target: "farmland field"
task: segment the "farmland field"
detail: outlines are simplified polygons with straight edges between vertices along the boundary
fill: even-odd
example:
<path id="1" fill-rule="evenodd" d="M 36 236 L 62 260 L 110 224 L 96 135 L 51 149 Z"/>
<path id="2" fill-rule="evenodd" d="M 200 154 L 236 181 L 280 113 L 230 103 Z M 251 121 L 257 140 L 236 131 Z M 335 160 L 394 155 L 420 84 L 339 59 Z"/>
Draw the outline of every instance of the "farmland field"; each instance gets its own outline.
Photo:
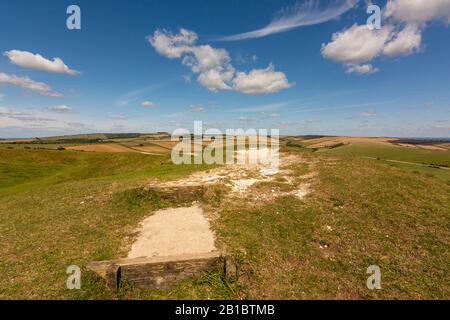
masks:
<path id="1" fill-rule="evenodd" d="M 69 150 L 80 151 L 101 152 L 107 152 L 111 153 L 122 152 L 132 152 L 133 150 L 120 144 L 114 143 L 109 143 L 107 144 L 101 144 L 87 145 L 73 146 L 66 148 Z"/>

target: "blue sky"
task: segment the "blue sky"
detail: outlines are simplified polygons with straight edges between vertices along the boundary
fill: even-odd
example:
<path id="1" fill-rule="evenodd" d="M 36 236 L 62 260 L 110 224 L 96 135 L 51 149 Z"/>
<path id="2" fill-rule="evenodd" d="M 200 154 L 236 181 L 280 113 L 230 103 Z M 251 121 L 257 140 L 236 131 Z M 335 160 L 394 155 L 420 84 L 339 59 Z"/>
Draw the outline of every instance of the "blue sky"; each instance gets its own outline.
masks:
<path id="1" fill-rule="evenodd" d="M 312 6 L 306 1 L 234 1 L 25 1 L 2 1 L 0 11 L 0 137 L 26 137 L 95 132 L 143 132 L 170 131 L 179 127 L 192 128 L 194 120 L 203 120 L 206 127 L 225 128 L 279 128 L 282 134 L 326 134 L 337 135 L 450 137 L 450 0 L 419 1 L 411 8 L 405 0 L 371 1 L 383 9 L 381 30 L 370 30 L 366 27 L 367 1 L 347 0 L 331 0 L 317 1 Z M 81 8 L 81 30 L 68 30 L 66 26 L 66 7 L 75 3 Z M 256 30 L 251 36 L 244 33 Z"/>

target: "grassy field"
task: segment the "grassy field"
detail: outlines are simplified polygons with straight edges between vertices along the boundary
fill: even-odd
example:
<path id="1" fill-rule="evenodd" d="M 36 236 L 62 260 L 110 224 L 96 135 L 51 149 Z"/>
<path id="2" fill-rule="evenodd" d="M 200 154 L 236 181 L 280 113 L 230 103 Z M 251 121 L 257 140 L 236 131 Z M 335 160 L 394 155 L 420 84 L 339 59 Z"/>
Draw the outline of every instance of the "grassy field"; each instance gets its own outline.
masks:
<path id="1" fill-rule="evenodd" d="M 337 148 L 331 149 L 327 151 L 334 154 L 345 155 L 366 156 L 370 157 L 395 160 L 410 162 L 421 164 L 433 164 L 443 166 L 450 166 L 450 152 L 442 151 L 429 150 L 417 148 L 410 148 L 391 145 L 378 144 L 360 143 L 353 143 Z"/>
<path id="2" fill-rule="evenodd" d="M 167 202 L 142 188 L 160 181 L 181 178 L 197 170 L 208 170 L 208 166 L 172 165 L 168 156 L 155 156 L 136 153 L 103 153 L 14 148 L 1 147 L 0 156 L 0 298 L 117 299 L 235 298 L 276 299 L 347 298 L 352 299 L 413 298 L 450 299 L 449 251 L 450 227 L 450 185 L 434 177 L 410 172 L 378 161 L 351 156 L 336 148 L 331 153 L 302 151 L 298 148 L 288 148 L 305 159 L 291 167 L 293 178 L 312 173 L 316 175 L 310 195 L 301 200 L 292 196 L 285 196 L 268 203 L 256 203 L 251 198 L 229 202 L 223 196 L 224 189 L 213 190 L 199 201 L 218 215 L 213 227 L 220 243 L 227 246 L 238 262 L 239 279 L 230 282 L 218 271 L 188 279 L 172 290 L 153 291 L 122 288 L 116 293 L 106 291 L 102 282 L 83 269 L 89 261 L 124 257 L 124 249 L 139 222 L 157 209 L 180 204 Z M 73 264 L 82 266 L 82 290 L 65 289 L 67 266 Z M 366 288 L 366 268 L 373 264 L 380 265 L 382 272 L 382 290 L 372 291 Z M 260 188 L 284 189 L 283 181 L 276 181 Z M 423 157 L 408 156 L 408 160 L 424 161 Z M 447 161 L 440 156 L 432 157 L 433 161 Z M 380 156 L 381 149 L 371 154 L 363 156 Z M 387 150 L 395 157 L 399 151 Z"/>
<path id="3" fill-rule="evenodd" d="M 450 167 L 450 151 L 426 150 L 426 149 L 402 147 L 394 145 L 384 144 L 357 143 L 350 144 L 330 149 L 323 149 L 321 151 L 336 155 L 352 156 L 367 157 L 380 160 L 387 165 L 399 168 L 415 173 L 421 173 L 434 176 L 444 181 L 450 181 L 450 170 L 447 169 Z M 392 161 L 385 161 L 387 160 L 394 160 Z M 443 168 L 438 168 L 440 166 Z"/>

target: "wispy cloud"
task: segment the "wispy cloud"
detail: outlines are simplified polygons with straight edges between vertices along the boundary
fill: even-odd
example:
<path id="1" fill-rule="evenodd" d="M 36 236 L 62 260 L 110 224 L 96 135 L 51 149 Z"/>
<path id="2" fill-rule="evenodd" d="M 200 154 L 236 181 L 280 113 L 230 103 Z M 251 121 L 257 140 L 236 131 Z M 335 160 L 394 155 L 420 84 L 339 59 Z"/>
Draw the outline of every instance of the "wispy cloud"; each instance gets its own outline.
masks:
<path id="1" fill-rule="evenodd" d="M 431 109 L 432 108 L 434 103 L 432 102 L 434 101 L 429 101 L 425 103 L 423 107 L 427 109 Z M 0 94 L 0 98 L 1 100 L 1 96 Z"/>
<path id="2" fill-rule="evenodd" d="M 47 108 L 50 111 L 58 113 L 70 113 L 74 110 L 70 107 L 65 105 L 54 105 L 56 106 L 51 106 Z"/>
<path id="3" fill-rule="evenodd" d="M 273 125 L 280 127 L 287 127 L 294 126 L 298 124 L 298 122 L 292 121 L 287 121 L 285 122 L 277 122 Z"/>
<path id="4" fill-rule="evenodd" d="M 10 74 L 5 74 L 7 73 L 0 72 L 0 85 L 4 85 L 3 84 L 16 86 L 33 91 L 37 92 L 42 95 L 52 97 L 61 97 L 61 94 L 52 90 L 51 86 L 45 83 L 40 82 L 33 80 L 28 77 L 22 77 Z"/>
<path id="5" fill-rule="evenodd" d="M 233 112 L 241 112 L 245 113 L 260 112 L 264 112 L 277 110 L 282 107 L 287 105 L 291 102 L 289 101 L 285 101 L 287 102 L 281 102 L 257 106 L 240 108 L 231 109 L 230 111 Z"/>
<path id="6" fill-rule="evenodd" d="M 346 105 L 342 106 L 324 107 L 311 108 L 306 108 L 298 109 L 291 112 L 294 113 L 314 112 L 325 111 L 330 111 L 347 109 L 360 108 L 364 108 L 372 106 L 375 106 L 383 104 L 387 104 L 392 102 L 395 100 L 388 100 L 390 101 L 373 102 L 357 104 Z"/>
<path id="7" fill-rule="evenodd" d="M 189 111 L 191 112 L 200 113 L 205 111 L 205 108 L 203 106 L 199 105 L 192 105 L 189 107 Z"/>
<path id="8" fill-rule="evenodd" d="M 185 81 L 183 82 L 190 83 L 188 84 L 192 83 L 192 79 L 190 74 L 186 74 L 188 75 L 182 75 L 182 79 Z"/>
<path id="9" fill-rule="evenodd" d="M 126 115 L 125 115 L 121 113 L 118 114 L 108 115 L 108 118 L 115 120 L 125 120 L 127 119 Z"/>
<path id="10" fill-rule="evenodd" d="M 240 124 L 246 124 L 251 123 L 256 121 L 257 120 L 253 118 L 249 118 L 247 117 L 241 116 L 240 118 L 239 116 L 239 120 L 238 118 Z"/>
<path id="11" fill-rule="evenodd" d="M 36 111 L 14 111 L 5 107 L 0 107 L 0 129 L 11 130 L 17 130 L 21 132 L 25 130 L 39 129 L 48 132 L 58 130 L 64 132 L 70 132 L 70 131 L 86 129 L 86 125 L 72 121 L 68 121 L 61 117 L 62 115 L 55 117 L 48 112 Z"/>
<path id="12" fill-rule="evenodd" d="M 116 101 L 116 105 L 120 107 L 127 106 L 129 103 L 134 102 L 140 97 L 146 93 L 153 90 L 160 88 L 164 84 L 154 84 L 143 88 L 131 91 L 123 95 Z"/>
<path id="13" fill-rule="evenodd" d="M 377 116 L 377 113 L 375 111 L 371 110 L 367 111 L 359 113 L 359 116 L 362 117 L 373 117 Z"/>
<path id="14" fill-rule="evenodd" d="M 147 101 L 144 101 L 140 104 L 144 107 L 152 107 L 156 106 L 156 103 L 151 101 L 145 100 Z"/>
<path id="15" fill-rule="evenodd" d="M 273 20 L 265 27 L 253 31 L 227 36 L 223 37 L 217 40 L 224 41 L 235 41 L 247 39 L 264 37 L 269 35 L 288 31 L 298 27 L 318 24 L 323 23 L 338 17 L 354 7 L 360 0 L 335 0 L 329 1 L 328 5 L 324 7 L 320 5 L 320 1 L 309 0 L 303 3 L 298 3 L 294 6 L 285 8 L 278 12 Z"/>

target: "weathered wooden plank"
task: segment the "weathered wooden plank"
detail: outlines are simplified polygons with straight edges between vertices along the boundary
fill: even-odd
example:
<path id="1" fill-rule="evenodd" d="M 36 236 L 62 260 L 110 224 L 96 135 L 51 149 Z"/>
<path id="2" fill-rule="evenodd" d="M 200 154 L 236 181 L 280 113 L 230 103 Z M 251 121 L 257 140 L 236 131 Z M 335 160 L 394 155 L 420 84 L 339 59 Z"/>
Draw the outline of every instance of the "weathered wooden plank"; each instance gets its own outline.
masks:
<path id="1" fill-rule="evenodd" d="M 118 289 L 120 283 L 121 271 L 121 267 L 115 264 L 111 264 L 106 270 L 105 279 L 106 288 L 114 290 Z"/>
<path id="2" fill-rule="evenodd" d="M 180 280 L 190 277 L 201 271 L 218 266 L 221 255 L 219 254 L 212 254 L 193 258 L 179 258 L 167 261 L 149 261 L 138 264 L 129 264 L 121 266 L 121 279 L 128 282 L 137 287 L 161 289 L 170 287 Z"/>
<path id="3" fill-rule="evenodd" d="M 107 287 L 111 289 L 116 289 L 121 281 L 126 282 L 136 287 L 152 289 L 163 289 L 171 287 L 181 280 L 192 276 L 199 272 L 214 268 L 223 267 L 224 258 L 224 254 L 218 251 L 206 253 L 160 257 L 146 257 L 130 259 L 122 259 L 107 261 L 94 262 L 88 265 L 88 269 L 95 272 L 106 280 Z"/>
<path id="4" fill-rule="evenodd" d="M 105 278 L 108 267 L 109 267 L 114 263 L 111 261 L 93 261 L 88 264 L 87 267 L 88 270 L 93 272 L 100 276 L 100 277 Z"/>

